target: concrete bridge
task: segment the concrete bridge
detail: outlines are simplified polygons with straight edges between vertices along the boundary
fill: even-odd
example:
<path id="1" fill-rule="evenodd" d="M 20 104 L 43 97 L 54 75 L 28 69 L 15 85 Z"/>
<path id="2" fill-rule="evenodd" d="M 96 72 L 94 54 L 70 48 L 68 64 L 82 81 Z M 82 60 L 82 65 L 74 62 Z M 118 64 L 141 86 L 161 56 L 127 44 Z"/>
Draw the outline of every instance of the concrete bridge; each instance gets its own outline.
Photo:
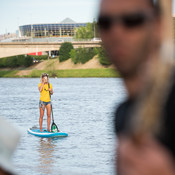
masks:
<path id="1" fill-rule="evenodd" d="M 40 41 L 39 43 L 33 42 L 19 42 L 1 43 L 0 41 L 0 58 L 12 56 L 19 55 L 44 51 L 48 51 L 59 50 L 62 43 L 62 42 L 53 43 L 45 42 L 41 43 Z M 101 42 L 99 41 L 82 41 L 78 42 L 72 42 L 74 48 L 84 47 L 88 48 L 93 47 L 99 47 L 101 46 Z"/>

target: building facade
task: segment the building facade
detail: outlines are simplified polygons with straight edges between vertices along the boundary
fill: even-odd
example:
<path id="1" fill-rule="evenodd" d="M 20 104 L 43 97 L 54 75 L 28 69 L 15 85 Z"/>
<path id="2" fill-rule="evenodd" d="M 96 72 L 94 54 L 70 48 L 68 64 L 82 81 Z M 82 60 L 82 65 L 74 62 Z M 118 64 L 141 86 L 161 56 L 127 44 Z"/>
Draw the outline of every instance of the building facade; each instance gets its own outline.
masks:
<path id="1" fill-rule="evenodd" d="M 68 18 L 67 18 L 60 23 L 44 24 L 31 24 L 27 25 L 19 26 L 19 32 L 21 37 L 30 37 L 34 38 L 49 37 L 73 37 L 75 34 L 75 29 L 83 26 L 84 28 L 86 25 L 86 23 L 77 23 L 72 20 Z"/>

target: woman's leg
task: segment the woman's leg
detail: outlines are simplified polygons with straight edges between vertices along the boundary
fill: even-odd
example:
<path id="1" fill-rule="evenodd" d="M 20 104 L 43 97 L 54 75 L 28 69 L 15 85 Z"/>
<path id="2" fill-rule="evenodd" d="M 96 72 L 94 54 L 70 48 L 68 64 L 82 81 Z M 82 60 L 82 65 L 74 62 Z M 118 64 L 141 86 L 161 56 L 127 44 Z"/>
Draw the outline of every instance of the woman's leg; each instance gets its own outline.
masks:
<path id="1" fill-rule="evenodd" d="M 43 132 L 42 126 L 44 113 L 45 107 L 45 106 L 44 104 L 42 109 L 42 107 L 39 107 L 40 111 L 39 126 L 40 124 L 40 131 Z"/>
<path id="2" fill-rule="evenodd" d="M 51 104 L 49 104 L 46 106 L 47 112 L 47 129 L 50 133 L 50 129 L 51 115 Z"/>

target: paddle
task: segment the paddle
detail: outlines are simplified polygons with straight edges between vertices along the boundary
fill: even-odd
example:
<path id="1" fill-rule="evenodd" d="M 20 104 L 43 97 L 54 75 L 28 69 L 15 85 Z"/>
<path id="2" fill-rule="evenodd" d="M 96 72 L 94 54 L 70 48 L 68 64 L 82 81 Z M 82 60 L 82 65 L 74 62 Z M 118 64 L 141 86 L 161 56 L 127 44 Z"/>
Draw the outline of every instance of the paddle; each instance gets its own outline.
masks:
<path id="1" fill-rule="evenodd" d="M 52 105 L 52 101 L 51 103 L 51 109 L 52 115 L 52 119 L 51 132 L 55 132 L 53 133 L 59 132 L 59 130 L 57 126 L 54 122 L 53 110 Z M 48 86 L 50 90 L 50 84 L 48 82 Z M 51 101 L 51 95 L 49 90 L 50 99 Z"/>

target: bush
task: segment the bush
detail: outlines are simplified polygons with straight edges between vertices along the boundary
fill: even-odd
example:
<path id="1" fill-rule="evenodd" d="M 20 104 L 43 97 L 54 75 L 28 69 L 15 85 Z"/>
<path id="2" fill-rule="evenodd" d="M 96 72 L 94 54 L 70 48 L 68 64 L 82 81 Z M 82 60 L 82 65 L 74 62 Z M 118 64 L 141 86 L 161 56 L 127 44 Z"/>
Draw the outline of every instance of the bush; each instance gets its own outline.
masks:
<path id="1" fill-rule="evenodd" d="M 73 63 L 76 64 L 77 63 L 76 60 L 76 50 L 74 49 L 73 48 L 70 52 L 70 56 Z"/>
<path id="2" fill-rule="evenodd" d="M 5 66 L 5 59 L 1 58 L 0 59 L 0 68 L 4 68 Z"/>
<path id="3" fill-rule="evenodd" d="M 31 56 L 27 56 L 25 59 L 24 66 L 27 67 L 31 66 L 33 63 L 33 58 Z"/>
<path id="4" fill-rule="evenodd" d="M 39 56 L 33 55 L 35 56 L 31 56 L 33 57 L 37 60 L 47 60 L 48 59 L 48 55 L 43 55 Z"/>
<path id="5" fill-rule="evenodd" d="M 4 59 L 3 62 L 4 63 L 3 66 L 4 68 L 7 67 L 13 68 L 18 67 L 17 59 L 16 56 L 12 56 L 14 57 L 2 58 Z"/>
<path id="6" fill-rule="evenodd" d="M 103 65 L 107 66 L 111 65 L 111 63 L 106 54 L 103 48 L 102 47 L 97 49 L 99 61 L 101 65 Z"/>
<path id="7" fill-rule="evenodd" d="M 73 47 L 72 43 L 66 42 L 65 42 L 61 44 L 60 50 L 59 54 L 60 52 L 59 61 L 61 62 L 66 60 L 70 58 L 70 53 L 73 48 Z"/>
<path id="8" fill-rule="evenodd" d="M 81 63 L 83 64 L 87 62 L 95 56 L 95 53 L 93 48 L 83 48 L 82 52 L 82 56 Z"/>
<path id="9" fill-rule="evenodd" d="M 20 55 L 18 56 L 17 57 L 17 66 L 20 66 L 25 64 L 25 56 L 21 55 Z"/>
<path id="10" fill-rule="evenodd" d="M 17 58 L 18 57 L 13 57 L 10 59 L 11 58 L 8 59 L 9 65 L 12 69 L 13 68 L 18 67 Z"/>
<path id="11" fill-rule="evenodd" d="M 27 67 L 32 65 L 33 63 L 33 58 L 30 56 L 21 55 L 17 56 L 14 56 L 5 58 L 1 58 L 0 61 L 0 68 L 14 68 L 18 67 L 23 66 Z"/>
<path id="12" fill-rule="evenodd" d="M 73 50 L 75 49 L 71 50 L 70 54 L 71 56 L 72 62 L 74 62 L 74 64 L 81 63 L 83 64 L 87 62 L 91 59 L 96 55 L 94 49 L 92 48 L 79 48 L 75 50 Z"/>

